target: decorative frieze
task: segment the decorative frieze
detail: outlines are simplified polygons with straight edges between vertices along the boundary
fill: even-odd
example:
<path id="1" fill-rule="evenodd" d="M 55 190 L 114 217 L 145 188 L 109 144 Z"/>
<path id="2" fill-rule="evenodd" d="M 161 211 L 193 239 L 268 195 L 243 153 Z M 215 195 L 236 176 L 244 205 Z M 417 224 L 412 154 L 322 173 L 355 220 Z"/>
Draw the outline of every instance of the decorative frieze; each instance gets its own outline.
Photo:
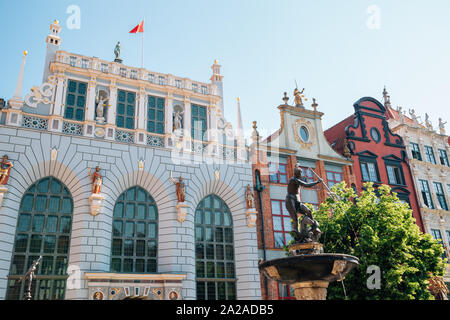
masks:
<path id="1" fill-rule="evenodd" d="M 121 130 L 116 130 L 115 135 L 115 140 L 120 142 L 133 143 L 134 143 L 135 136 L 133 132 Z"/>
<path id="2" fill-rule="evenodd" d="M 67 134 L 81 136 L 83 135 L 83 130 L 84 126 L 81 124 L 69 122 L 64 121 L 63 123 L 62 132 Z"/>
<path id="3" fill-rule="evenodd" d="M 147 135 L 147 145 L 155 147 L 159 147 L 163 148 L 165 147 L 164 138 L 160 136 L 152 135 L 148 134 L 150 135 Z"/>

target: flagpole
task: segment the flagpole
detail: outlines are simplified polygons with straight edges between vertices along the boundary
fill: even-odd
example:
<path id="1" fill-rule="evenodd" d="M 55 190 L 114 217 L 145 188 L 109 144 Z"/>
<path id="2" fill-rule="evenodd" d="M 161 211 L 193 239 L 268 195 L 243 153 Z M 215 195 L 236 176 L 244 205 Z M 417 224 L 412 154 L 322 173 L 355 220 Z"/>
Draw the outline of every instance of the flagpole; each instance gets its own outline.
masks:
<path id="1" fill-rule="evenodd" d="M 143 29 L 142 36 L 142 66 L 140 67 L 144 68 L 144 31 Z M 143 18 L 142 22 L 143 20 L 143 25 L 145 25 L 144 20 Z"/>

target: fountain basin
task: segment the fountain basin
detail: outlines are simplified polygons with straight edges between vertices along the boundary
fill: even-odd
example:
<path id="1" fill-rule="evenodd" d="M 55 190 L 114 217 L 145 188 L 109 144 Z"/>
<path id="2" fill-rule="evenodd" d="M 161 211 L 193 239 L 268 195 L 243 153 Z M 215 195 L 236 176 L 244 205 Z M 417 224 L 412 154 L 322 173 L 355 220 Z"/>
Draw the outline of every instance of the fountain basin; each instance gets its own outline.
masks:
<path id="1" fill-rule="evenodd" d="M 350 255 L 342 254 L 324 253 L 322 254 L 308 254 L 292 256 L 262 262 L 259 266 L 259 270 L 268 278 L 282 283 L 288 285 L 292 285 L 304 282 L 321 282 L 326 283 L 343 280 L 346 275 L 355 267 L 360 263 L 358 258 Z"/>

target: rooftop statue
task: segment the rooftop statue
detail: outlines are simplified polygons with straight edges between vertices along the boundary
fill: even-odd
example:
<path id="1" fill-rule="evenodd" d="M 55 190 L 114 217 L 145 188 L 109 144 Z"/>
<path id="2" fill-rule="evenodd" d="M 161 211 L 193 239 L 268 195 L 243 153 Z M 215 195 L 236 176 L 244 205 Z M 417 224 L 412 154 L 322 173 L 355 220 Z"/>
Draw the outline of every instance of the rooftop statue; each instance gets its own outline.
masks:
<path id="1" fill-rule="evenodd" d="M 115 47 L 114 51 L 115 57 L 114 61 L 117 62 L 121 63 L 122 61 L 121 57 L 120 59 L 121 47 L 120 42 L 119 40 Z"/>

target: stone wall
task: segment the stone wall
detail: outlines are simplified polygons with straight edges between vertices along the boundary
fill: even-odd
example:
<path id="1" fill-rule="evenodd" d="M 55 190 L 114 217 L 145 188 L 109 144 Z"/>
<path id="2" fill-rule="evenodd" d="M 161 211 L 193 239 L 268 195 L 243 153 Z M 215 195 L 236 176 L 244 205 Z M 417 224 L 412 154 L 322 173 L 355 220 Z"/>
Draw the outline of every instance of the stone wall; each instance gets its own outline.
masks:
<path id="1" fill-rule="evenodd" d="M 236 164 L 209 164 L 199 161 L 177 165 L 177 155 L 166 149 L 104 141 L 83 137 L 77 137 L 56 133 L 41 132 L 28 129 L 0 126 L 0 150 L 8 155 L 14 166 L 7 185 L 8 191 L 0 209 L 0 300 L 5 298 L 20 203 L 22 196 L 29 186 L 44 177 L 53 176 L 66 185 L 72 195 L 74 206 L 69 265 L 79 268 L 82 274 L 88 272 L 109 272 L 111 246 L 113 209 L 117 198 L 130 187 L 137 185 L 147 190 L 156 202 L 159 216 L 158 235 L 158 273 L 186 274 L 182 294 L 184 299 L 196 299 L 194 219 L 195 208 L 204 197 L 212 193 L 224 199 L 232 214 L 235 244 L 235 256 L 238 299 L 261 299 L 256 228 L 247 227 L 244 192 L 246 184 L 252 184 L 251 164 L 246 163 Z M 101 166 L 103 178 L 102 194 L 106 195 L 102 212 L 96 216 L 90 215 L 89 200 L 92 182 L 88 176 L 89 167 Z M 174 177 L 182 176 L 186 184 L 186 202 L 189 206 L 185 222 L 177 222 L 175 187 L 169 176 L 172 170 Z M 88 299 L 87 281 L 82 279 L 80 289 L 66 289 L 66 299 Z M 52 147 L 58 150 L 56 160 L 50 159 Z M 144 169 L 139 171 L 138 160 L 144 160 Z M 219 180 L 215 174 L 215 170 L 219 170 Z"/>

